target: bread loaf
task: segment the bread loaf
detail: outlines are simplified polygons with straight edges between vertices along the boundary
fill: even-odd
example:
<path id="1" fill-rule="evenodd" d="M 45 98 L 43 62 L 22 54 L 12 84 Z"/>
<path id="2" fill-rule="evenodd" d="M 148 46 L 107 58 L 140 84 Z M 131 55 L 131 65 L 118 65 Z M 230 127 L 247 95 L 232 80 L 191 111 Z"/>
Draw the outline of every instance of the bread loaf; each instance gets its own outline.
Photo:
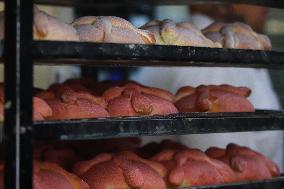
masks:
<path id="1" fill-rule="evenodd" d="M 280 174 L 279 169 L 277 165 L 269 159 L 263 155 L 255 151 L 254 151 L 247 147 L 241 146 L 234 144 L 229 144 L 226 149 L 222 149 L 214 147 L 210 148 L 206 151 L 206 154 L 211 157 L 222 161 L 230 166 L 236 175 L 237 181 L 241 182 L 242 181 L 252 181 L 256 180 L 267 179 L 281 175 Z"/>
<path id="2" fill-rule="evenodd" d="M 103 98 L 97 97 L 85 91 L 83 87 L 78 88 L 73 86 L 73 88 L 65 83 L 61 85 L 56 85 L 52 86 L 46 91 L 44 91 L 36 95 L 47 101 L 53 111 L 53 115 L 48 118 L 53 120 L 70 119 L 76 119 L 91 118 L 104 117 L 108 117 L 109 115 L 105 108 L 107 106 L 106 102 Z"/>
<path id="3" fill-rule="evenodd" d="M 43 40 L 74 41 L 79 41 L 79 38 L 76 32 L 76 31 L 71 25 L 67 24 L 52 16 L 43 11 L 39 10 L 35 5 L 34 8 L 34 15 L 33 34 L 33 38 L 36 40 Z M 0 12 L 0 39 L 4 39 L 4 12 Z"/>
<path id="4" fill-rule="evenodd" d="M 108 101 L 108 105 L 107 109 L 111 116 L 126 116 L 149 115 L 165 115 L 174 113 L 178 113 L 176 108 L 171 101 L 174 97 L 170 93 L 161 89 L 152 88 L 148 87 L 144 87 L 140 85 L 134 84 L 127 84 L 120 87 L 114 87 L 109 89 L 104 92 L 103 97 Z"/>
<path id="5" fill-rule="evenodd" d="M 255 111 L 253 105 L 249 102 L 247 98 L 251 92 L 249 88 L 243 87 L 235 87 L 228 85 L 221 85 L 217 86 L 215 85 L 211 85 L 207 86 L 201 85 L 200 87 L 194 88 L 190 86 L 183 87 L 178 90 L 175 101 L 175 105 L 180 112 L 251 112 Z"/>
<path id="6" fill-rule="evenodd" d="M 44 162 L 34 161 L 33 166 L 33 189 L 89 189 L 89 186 L 81 179 L 75 175 L 66 171 L 56 164 L 47 162 Z M 0 165 L 0 189 L 4 188 L 3 176 L 4 168 L 4 164 L 1 160 Z"/>
<path id="7" fill-rule="evenodd" d="M 90 189 L 106 189 L 110 188 L 115 189 L 122 189 L 120 188 L 129 189 L 165 189 L 165 184 L 159 172 L 162 174 L 165 168 L 159 163 L 143 159 L 134 154 L 130 152 L 123 152 L 116 154 L 102 154 L 97 156 L 91 160 L 77 163 L 74 167 L 74 172 L 78 175 L 90 185 Z"/>
<path id="8" fill-rule="evenodd" d="M 131 23 L 121 18 L 112 16 L 85 16 L 87 17 L 82 17 L 74 21 L 72 24 L 75 28 L 78 34 L 81 41 L 99 42 L 112 43 L 126 43 L 147 44 L 153 44 L 155 41 L 154 37 L 147 31 L 135 28 Z"/>
<path id="9" fill-rule="evenodd" d="M 204 186 L 210 185 L 223 184 L 233 182 L 236 180 L 235 174 L 234 173 L 229 166 L 221 161 L 213 159 L 209 157 L 203 152 L 197 149 L 179 150 L 172 149 L 168 149 L 161 152 L 157 154 L 150 159 L 162 163 L 167 169 L 168 176 L 164 177 L 167 184 L 169 188 L 179 187 Z"/>
<path id="10" fill-rule="evenodd" d="M 36 121 L 41 121 L 47 119 L 47 117 L 53 116 L 52 115 L 53 113 L 51 107 L 42 99 L 38 97 L 33 97 L 33 120 Z M 3 122 L 4 120 L 4 88 L 3 83 L 0 83 L 0 122 Z"/>
<path id="11" fill-rule="evenodd" d="M 85 182 L 75 175 L 68 172 L 63 169 L 56 164 L 44 162 L 36 162 L 34 163 L 34 167 L 33 188 L 36 189 L 89 189 L 89 186 Z"/>
<path id="12" fill-rule="evenodd" d="M 270 40 L 267 36 L 254 32 L 250 26 L 243 23 L 237 22 L 231 24 L 219 23 L 218 22 L 212 24 L 206 28 L 202 31 L 205 36 L 209 39 L 217 43 L 221 43 L 223 48 L 243 49 L 264 50 L 271 50 L 272 46 Z"/>
<path id="13" fill-rule="evenodd" d="M 54 17 L 49 15 L 43 11 L 40 10 L 36 7 L 34 7 L 34 25 L 33 29 L 34 37 L 35 40 L 50 40 L 71 41 L 79 41 L 79 38 L 77 34 L 75 29 L 70 25 L 63 22 Z"/>
<path id="14" fill-rule="evenodd" d="M 53 112 L 51 108 L 47 103 L 47 102 L 42 99 L 38 97 L 33 97 L 33 108 L 34 106 L 33 115 L 33 120 L 37 121 L 41 121 L 47 119 L 47 118 L 52 116 L 53 114 Z"/>
<path id="15" fill-rule="evenodd" d="M 162 21 L 156 20 L 150 22 L 141 27 L 141 29 L 145 29 L 154 34 L 156 42 L 156 44 L 163 45 L 167 45 L 188 46 L 209 47 L 221 47 L 219 43 L 214 43 L 205 37 L 204 36 L 200 30 L 199 30 L 189 23 L 184 22 L 180 23 L 176 23 L 171 20 L 167 19 Z"/>

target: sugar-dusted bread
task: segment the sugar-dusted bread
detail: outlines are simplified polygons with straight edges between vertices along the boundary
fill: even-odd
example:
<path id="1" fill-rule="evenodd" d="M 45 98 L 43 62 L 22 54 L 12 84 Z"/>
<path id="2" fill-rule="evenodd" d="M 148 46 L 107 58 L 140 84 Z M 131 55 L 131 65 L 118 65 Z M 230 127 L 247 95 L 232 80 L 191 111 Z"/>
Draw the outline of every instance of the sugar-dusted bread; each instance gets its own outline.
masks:
<path id="1" fill-rule="evenodd" d="M 129 116 L 150 115 L 165 115 L 179 112 L 175 109 L 177 108 L 172 104 L 173 96 L 170 92 L 160 89 L 148 87 L 143 86 L 138 84 L 131 83 L 123 86 L 119 86 L 110 88 L 104 92 L 103 97 L 108 101 L 108 105 L 107 110 L 111 116 Z"/>
<path id="2" fill-rule="evenodd" d="M 40 10 L 36 7 L 34 7 L 34 25 L 33 29 L 34 35 L 34 39 L 39 40 L 49 40 L 70 41 L 79 41 L 79 38 L 77 34 L 75 29 L 70 25 L 65 23 L 54 17 Z"/>
<path id="3" fill-rule="evenodd" d="M 254 108 L 247 98 L 251 92 L 249 88 L 243 87 L 235 87 L 228 85 L 210 85 L 206 86 L 202 85 L 195 88 L 190 86 L 186 86 L 179 89 L 176 95 L 175 105 L 180 112 L 255 112 Z"/>
<path id="4" fill-rule="evenodd" d="M 89 188 L 88 184 L 75 175 L 66 171 L 62 168 L 56 164 L 47 162 L 36 162 L 34 163 L 34 167 L 33 188 L 36 189 L 89 189 Z"/>
<path id="5" fill-rule="evenodd" d="M 165 175 L 165 168 L 159 163 L 141 158 L 133 153 L 129 152 L 123 152 L 116 154 L 101 154 L 90 160 L 77 163 L 73 168 L 75 173 L 88 183 L 91 189 L 110 189 L 108 188 L 117 189 L 166 189 L 165 184 L 161 175 Z"/>
<path id="6" fill-rule="evenodd" d="M 243 23 L 237 22 L 229 24 L 221 23 L 217 22 L 210 25 L 202 31 L 205 36 L 209 39 L 217 43 L 219 43 L 223 45 L 221 46 L 225 48 L 242 49 L 264 50 L 271 50 L 272 48 L 270 40 L 266 35 L 258 34 L 252 30 L 250 26 Z"/>
<path id="7" fill-rule="evenodd" d="M 33 97 L 33 120 L 36 121 L 41 121 L 47 119 L 47 117 L 53 116 L 52 115 L 53 113 L 51 108 L 47 103 L 47 102 L 42 99 L 38 97 Z M 4 119 L 4 88 L 3 83 L 0 83 L 0 121 L 3 121 Z"/>
<path id="8" fill-rule="evenodd" d="M 79 38 L 77 34 L 75 29 L 70 25 L 61 21 L 58 19 L 50 15 L 45 12 L 40 10 L 35 6 L 34 7 L 34 17 L 33 34 L 33 38 L 36 40 L 48 40 L 69 41 L 79 41 Z M 4 39 L 4 12 L 0 12 L 0 39 Z"/>
<path id="9" fill-rule="evenodd" d="M 206 154 L 211 157 L 222 161 L 230 166 L 235 173 L 238 181 L 251 181 L 264 179 L 268 179 L 280 175 L 279 169 L 277 165 L 269 159 L 263 155 L 247 147 L 241 146 L 234 144 L 229 144 L 226 149 L 216 148 L 218 147 L 212 147 L 207 150 Z"/>
<path id="10" fill-rule="evenodd" d="M 154 37 L 148 32 L 144 30 L 136 28 L 129 22 L 121 18 L 113 16 L 85 16 L 87 17 L 82 17 L 74 21 L 72 24 L 76 29 L 78 34 L 81 41 L 101 42 L 112 43 L 126 43 L 147 44 L 153 44 L 155 41 Z"/>
<path id="11" fill-rule="evenodd" d="M 34 161 L 33 165 L 34 170 L 33 171 L 33 189 L 89 189 L 89 187 L 87 183 L 74 174 L 70 173 L 66 171 L 56 164 L 47 162 L 44 162 Z M 0 189 L 4 189 L 3 175 L 4 177 L 4 164 L 1 160 L 0 165 Z"/>
<path id="12" fill-rule="evenodd" d="M 51 86 L 48 90 L 46 90 L 36 95 L 45 100 L 49 105 L 53 111 L 53 115 L 48 118 L 53 120 L 70 119 L 78 119 L 89 118 L 106 117 L 110 116 L 106 110 L 107 103 L 103 98 L 95 96 L 88 92 L 88 90 L 81 86 L 73 86 L 65 84 Z"/>
<path id="13" fill-rule="evenodd" d="M 234 182 L 236 179 L 235 175 L 232 169 L 226 164 L 221 161 L 213 159 L 208 156 L 203 152 L 197 149 L 178 150 L 172 149 L 168 149 L 162 151 L 151 158 L 154 161 L 156 161 L 164 165 L 167 169 L 167 175 L 168 176 L 164 177 L 167 184 L 169 188 L 181 187 L 202 186 L 213 185 Z"/>
<path id="14" fill-rule="evenodd" d="M 42 99 L 38 97 L 33 97 L 33 108 L 34 106 L 33 115 L 33 120 L 38 121 L 46 120 L 47 118 L 52 116 L 53 114 L 53 112 L 51 108 L 47 103 L 47 102 Z"/>
<path id="15" fill-rule="evenodd" d="M 148 23 L 141 27 L 141 29 L 145 29 L 154 34 L 156 42 L 156 44 L 165 45 L 191 46 L 206 47 L 221 47 L 221 45 L 217 43 L 215 43 L 205 37 L 200 30 L 199 30 L 191 24 L 186 22 L 176 23 L 171 20 L 167 19 L 162 21 L 156 20 L 154 20 Z"/>

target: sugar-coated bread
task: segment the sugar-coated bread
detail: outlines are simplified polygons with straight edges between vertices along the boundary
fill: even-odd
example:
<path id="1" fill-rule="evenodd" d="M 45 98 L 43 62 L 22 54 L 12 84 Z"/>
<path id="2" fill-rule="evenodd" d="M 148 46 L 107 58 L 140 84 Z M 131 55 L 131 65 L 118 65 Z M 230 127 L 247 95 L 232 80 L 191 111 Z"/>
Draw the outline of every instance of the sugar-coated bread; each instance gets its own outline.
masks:
<path id="1" fill-rule="evenodd" d="M 87 17 L 82 17 L 74 21 L 72 24 L 75 28 L 78 34 L 81 41 L 101 42 L 112 43 L 126 43 L 147 44 L 153 44 L 155 41 L 154 37 L 147 31 L 136 28 L 129 22 L 121 18 L 113 16 L 85 16 Z"/>
<path id="2" fill-rule="evenodd" d="M 89 189 L 89 187 L 87 183 L 74 174 L 70 173 L 66 171 L 56 164 L 47 162 L 44 162 L 34 161 L 33 166 L 33 189 Z M 4 177 L 4 164 L 1 160 L 0 165 L 0 189 L 4 189 L 3 175 Z"/>
<path id="3" fill-rule="evenodd" d="M 90 189 L 106 189 L 110 188 L 114 189 L 118 189 L 122 188 L 127 189 L 166 189 L 165 184 L 160 174 L 164 174 L 164 167 L 159 163 L 148 160 L 143 159 L 139 157 L 133 153 L 129 152 L 123 152 L 116 154 L 101 154 L 92 159 L 88 161 L 80 162 L 74 166 L 74 172 L 78 175 L 90 185 Z"/>
<path id="4" fill-rule="evenodd" d="M 237 22 L 229 24 L 221 23 L 217 22 L 210 25 L 202 31 L 205 36 L 209 39 L 217 43 L 221 44 L 223 48 L 243 49 L 264 50 L 271 50 L 272 48 L 270 40 L 267 36 L 254 32 L 250 26 L 240 22 Z"/>
<path id="5" fill-rule="evenodd" d="M 42 99 L 38 97 L 33 97 L 33 109 L 34 107 L 33 114 L 33 120 L 36 121 L 41 121 L 47 119 L 47 117 L 53 116 L 52 115 L 53 113 L 51 108 L 47 103 L 47 102 Z M 4 88 L 3 83 L 0 83 L 0 121 L 3 121 L 4 119 Z"/>
<path id="6" fill-rule="evenodd" d="M 34 174 L 33 181 L 34 189 L 107 189 L 158 189 L 173 188 L 194 187 L 223 184 L 247 182 L 273 178 L 281 175 L 278 166 L 272 161 L 263 155 L 247 147 L 231 144 L 227 145 L 226 149 L 215 147 L 208 148 L 205 153 L 197 149 L 191 149 L 177 142 L 166 140 L 154 146 L 162 149 L 154 149 L 155 156 L 143 158 L 135 153 L 136 150 L 130 151 L 123 151 L 129 147 L 119 147 L 116 143 L 124 144 L 128 145 L 132 143 L 140 145 L 140 141 L 135 138 L 125 138 L 123 139 L 117 139 L 103 140 L 97 144 L 93 141 L 89 141 L 91 145 L 87 145 L 86 141 L 62 143 L 63 142 L 37 142 L 35 147 L 34 160 Z M 98 154 L 91 159 L 83 161 L 78 161 L 77 153 L 75 153 L 90 147 L 97 148 L 100 144 L 101 146 Z M 4 164 L 0 159 L 0 189 L 3 189 L 3 170 Z M 140 149 L 153 148 L 154 143 L 149 144 Z M 71 164 L 73 173 L 68 172 L 70 168 Z M 67 171 L 57 164 L 63 165 L 68 171 Z M 106 152 L 102 151 L 104 146 L 106 146 Z M 75 151 L 75 143 L 79 143 Z M 114 153 L 107 153 L 108 150 Z M 49 162 L 39 162 L 44 160 Z M 109 146 L 113 144 L 113 148 Z"/>
<path id="7" fill-rule="evenodd" d="M 46 101 L 53 110 L 53 115 L 49 119 L 57 120 L 64 119 L 76 119 L 91 118 L 104 117 L 108 117 L 109 115 L 105 108 L 106 108 L 106 102 L 103 98 L 97 97 L 81 89 L 81 88 L 69 86 L 65 84 L 60 85 L 56 85 L 52 86 L 46 91 L 41 92 L 36 96 L 38 96 L 46 100 Z"/>
<path id="8" fill-rule="evenodd" d="M 65 23 L 54 17 L 40 10 L 35 6 L 34 9 L 34 25 L 33 29 L 34 35 L 34 39 L 39 40 L 50 40 L 69 41 L 79 41 L 79 38 L 77 34 L 75 29 L 70 25 Z"/>
<path id="9" fill-rule="evenodd" d="M 172 103 L 173 95 L 167 91 L 160 89 L 147 87 L 137 84 L 131 83 L 123 86 L 110 88 L 103 93 L 103 97 L 108 101 L 108 105 L 107 110 L 111 116 L 128 116 L 149 115 L 166 115 L 178 112 L 176 108 Z"/>
<path id="10" fill-rule="evenodd" d="M 43 40 L 74 41 L 79 41 L 79 38 L 77 34 L 75 29 L 70 25 L 61 21 L 58 19 L 50 15 L 45 12 L 40 10 L 35 6 L 34 7 L 34 17 L 33 34 L 33 38 L 36 40 Z M 4 12 L 0 12 L 0 39 L 4 39 Z"/>
<path id="11" fill-rule="evenodd" d="M 186 22 L 176 23 L 169 19 L 167 19 L 162 21 L 156 20 L 154 20 L 148 23 L 141 27 L 141 29 L 145 29 L 154 34 L 156 42 L 156 44 L 163 45 L 169 45 L 188 46 L 209 47 L 221 47 L 221 45 L 217 43 L 215 43 L 205 37 L 200 30 L 199 30 L 191 24 Z"/>
<path id="12" fill-rule="evenodd" d="M 206 86 L 202 84 L 200 87 L 194 88 L 190 86 L 183 87 L 177 91 L 175 102 L 175 105 L 180 112 L 251 112 L 255 111 L 253 106 L 247 98 L 251 92 L 249 88 L 243 87 L 235 87 L 228 85 L 210 85 Z"/>
<path id="13" fill-rule="evenodd" d="M 138 83 L 136 83 L 132 81 L 128 82 L 130 83 L 125 83 L 125 85 L 121 86 L 125 89 L 134 89 L 142 93 L 148 94 L 151 95 L 157 96 L 164 99 L 169 101 L 173 101 L 174 97 L 174 95 L 168 91 L 166 90 L 154 87 L 150 87 L 144 86 Z"/>
<path id="14" fill-rule="evenodd" d="M 34 109 L 33 114 L 33 120 L 37 121 L 41 121 L 47 119 L 47 118 L 52 116 L 53 114 L 53 112 L 51 108 L 47 103 L 47 102 L 42 99 L 38 97 L 33 97 L 33 105 Z"/>
<path id="15" fill-rule="evenodd" d="M 203 152 L 197 149 L 178 150 L 172 149 L 168 149 L 163 151 L 162 151 L 150 159 L 162 163 L 167 169 L 167 175 L 168 176 L 164 177 L 167 184 L 169 188 L 178 187 L 203 186 L 210 185 L 223 184 L 233 182 L 237 179 L 232 169 L 226 164 L 221 161 L 213 159 L 208 156 Z"/>
<path id="16" fill-rule="evenodd" d="M 238 181 L 251 181 L 264 179 L 268 179 L 280 175 L 279 169 L 277 165 L 269 159 L 263 155 L 247 147 L 241 146 L 234 144 L 229 144 L 226 149 L 222 149 L 214 147 L 210 148 L 206 151 L 206 154 L 211 157 L 222 161 L 230 166 L 235 173 Z"/>
<path id="17" fill-rule="evenodd" d="M 35 162 L 34 164 L 34 168 L 33 187 L 35 189 L 89 189 L 89 188 L 88 184 L 81 179 L 75 175 L 66 171 L 56 164 L 52 163 L 44 162 Z"/>

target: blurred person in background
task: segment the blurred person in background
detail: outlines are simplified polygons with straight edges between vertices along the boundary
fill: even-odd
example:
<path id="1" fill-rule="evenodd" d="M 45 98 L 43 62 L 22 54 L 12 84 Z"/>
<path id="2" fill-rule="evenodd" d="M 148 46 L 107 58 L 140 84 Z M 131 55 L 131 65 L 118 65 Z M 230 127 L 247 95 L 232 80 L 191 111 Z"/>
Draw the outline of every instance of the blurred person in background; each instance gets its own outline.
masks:
<path id="1" fill-rule="evenodd" d="M 203 84 L 207 85 L 212 84 L 230 84 L 236 86 L 244 86 L 248 87 L 252 90 L 252 94 L 249 99 L 257 109 L 270 109 L 277 110 L 281 109 L 278 98 L 273 89 L 268 71 L 265 69 L 243 68 L 211 68 L 189 67 L 171 67 L 169 68 L 143 68 L 137 73 L 133 75 L 132 79 L 147 85 L 168 89 L 172 92 L 176 92 L 178 88 L 186 85 L 197 86 Z M 173 138 L 191 147 L 199 148 L 204 150 L 211 146 L 225 147 L 229 143 L 233 142 L 241 145 L 245 145 L 263 153 L 272 159 L 283 169 L 283 131 L 265 131 L 263 132 L 226 133 L 222 134 L 198 134 L 179 136 Z M 267 17 L 268 10 L 263 7 L 243 5 L 192 5 L 191 10 L 190 21 L 200 29 L 204 28 L 215 21 L 229 22 L 240 21 L 249 24 L 256 32 L 263 32 Z M 157 77 L 157 72 L 160 75 Z"/>

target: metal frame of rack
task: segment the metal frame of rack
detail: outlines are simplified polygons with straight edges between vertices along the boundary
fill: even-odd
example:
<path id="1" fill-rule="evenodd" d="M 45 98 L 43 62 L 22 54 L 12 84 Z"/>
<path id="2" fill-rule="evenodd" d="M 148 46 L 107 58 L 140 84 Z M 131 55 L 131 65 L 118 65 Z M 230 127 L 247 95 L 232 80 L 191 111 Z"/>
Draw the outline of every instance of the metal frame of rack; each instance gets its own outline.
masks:
<path id="1" fill-rule="evenodd" d="M 284 68 L 284 52 L 271 52 L 244 50 L 214 49 L 206 48 L 148 45 L 103 44 L 70 42 L 32 41 L 33 0 L 5 0 L 5 18 L 9 19 L 5 24 L 5 32 L 4 49 L 2 54 L 5 65 L 5 119 L 4 123 L 5 171 L 4 181 L 5 189 L 11 189 L 32 188 L 32 161 L 33 140 L 80 140 L 117 137 L 151 135 L 159 135 L 228 132 L 275 130 L 284 130 L 284 113 L 276 111 L 258 111 L 254 113 L 200 113 L 178 114 L 166 116 L 110 118 L 86 120 L 76 120 L 32 122 L 32 97 L 33 69 L 34 61 L 39 60 L 48 64 L 89 64 L 101 66 L 204 66 L 251 67 Z M 201 188 L 225 188 L 248 189 L 256 188 L 260 189 L 269 188 L 279 189 L 284 187 L 284 177 L 282 177 L 257 182 L 241 183 L 220 186 L 200 187 Z M 279 0 L 219 0 L 219 2 L 256 4 L 279 8 L 284 8 L 284 3 Z M 74 6 L 75 5 L 83 5 L 81 0 L 37 0 L 38 3 Z M 104 0 L 105 3 L 129 3 L 129 0 Z M 164 0 L 155 0 L 155 2 L 164 3 L 175 2 L 179 4 L 187 2 L 183 0 L 168 1 Z M 153 4 L 154 0 L 137 0 L 132 2 Z M 92 3 L 96 0 L 86 0 L 87 5 Z M 103 1 L 95 1 L 101 3 Z"/>
<path id="2" fill-rule="evenodd" d="M 134 1 L 130 0 L 122 0 L 118 1 L 110 0 L 99 0 L 95 1 L 91 0 L 86 0 L 82 1 L 84 2 L 83 4 L 81 0 L 59 0 L 61 1 L 53 0 L 35 0 L 36 3 L 46 4 L 59 5 L 67 6 L 86 7 L 94 7 L 99 5 L 102 6 L 117 6 L 123 3 L 125 7 L 126 6 L 130 6 L 130 7 L 142 5 L 143 6 L 147 4 L 148 5 L 169 5 L 184 4 L 200 2 L 209 3 L 207 2 L 214 3 L 235 3 L 246 4 L 259 5 L 277 8 L 284 8 L 284 4 L 283 4 L 282 0 L 248 0 L 250 1 L 244 0 L 232 0 L 234 1 L 228 0 L 173 0 L 175 1 L 169 0 L 138 0 Z"/>
<path id="3" fill-rule="evenodd" d="M 32 188 L 32 111 L 33 59 L 31 52 L 32 50 L 32 41 L 33 5 L 33 1 L 13 0 L 5 0 L 5 18 L 9 18 L 9 21 L 5 21 L 5 29 L 4 52 L 3 56 L 5 64 L 4 66 L 5 72 L 5 104 L 4 139 L 5 157 L 4 182 L 5 188 L 15 189 L 24 188 Z"/>
<path id="4" fill-rule="evenodd" d="M 39 41 L 33 43 L 33 57 L 38 60 L 51 64 L 78 64 L 82 63 L 100 66 L 195 66 L 218 67 L 244 67 L 271 68 L 275 69 L 284 68 L 284 52 L 252 50 L 228 49 L 214 48 L 194 47 L 176 46 L 154 45 L 122 44 L 103 44 L 83 42 L 65 42 L 43 41 Z"/>
<path id="5" fill-rule="evenodd" d="M 164 116 L 153 116 L 117 118 L 104 118 L 96 119 L 76 120 L 54 121 L 47 121 L 35 122 L 33 130 L 35 139 L 42 140 L 64 140 L 97 139 L 117 137 L 138 136 L 174 135 L 196 134 L 213 133 L 240 132 L 274 130 L 284 130 L 284 113 L 279 111 L 257 111 L 254 113 L 182 113 Z"/>

